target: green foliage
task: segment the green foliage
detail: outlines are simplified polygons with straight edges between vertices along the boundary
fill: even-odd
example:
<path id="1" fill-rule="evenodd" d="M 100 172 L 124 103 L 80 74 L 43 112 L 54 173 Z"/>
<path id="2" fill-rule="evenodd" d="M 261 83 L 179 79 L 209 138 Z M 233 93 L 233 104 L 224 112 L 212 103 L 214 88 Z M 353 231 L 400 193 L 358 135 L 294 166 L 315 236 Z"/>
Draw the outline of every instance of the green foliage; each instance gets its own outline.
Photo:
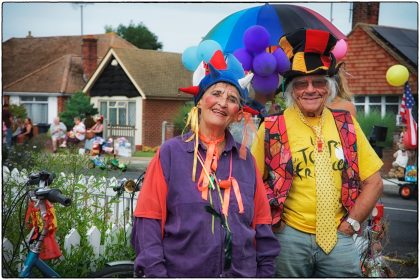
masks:
<path id="1" fill-rule="evenodd" d="M 135 151 L 133 156 L 136 157 L 153 157 L 155 154 L 155 152 L 151 152 L 150 150 L 150 152 L 140 151 Z"/>
<path id="2" fill-rule="evenodd" d="M 27 113 L 26 108 L 22 105 L 10 104 L 9 106 L 9 110 L 14 117 L 15 118 L 17 119 L 20 118 L 23 120 L 27 117 Z"/>
<path id="3" fill-rule="evenodd" d="M 163 46 L 161 42 L 158 42 L 158 37 L 153 33 L 141 22 L 138 24 L 134 24 L 131 20 L 129 26 L 126 26 L 121 24 L 116 28 L 106 25 L 105 28 L 105 33 L 113 32 L 117 33 L 121 37 L 134 45 L 139 48 L 142 49 L 161 50 Z"/>
<path id="4" fill-rule="evenodd" d="M 174 134 L 176 135 L 180 135 L 184 128 L 187 120 L 188 114 L 194 105 L 192 101 L 190 102 L 186 102 L 184 105 L 178 112 L 175 116 L 173 120 L 174 126 Z"/>
<path id="5" fill-rule="evenodd" d="M 64 207 L 58 204 L 54 205 L 58 225 L 56 236 L 64 257 L 46 262 L 63 277 L 70 277 L 74 278 L 87 277 L 96 269 L 101 269 L 108 261 L 117 260 L 130 260 L 134 259 L 135 254 L 129 242 L 127 235 L 123 230 L 119 231 L 114 241 L 105 246 L 104 254 L 96 257 L 87 239 L 87 230 L 95 225 L 102 234 L 102 244 L 105 244 L 105 232 L 111 228 L 112 224 L 110 220 L 111 213 L 115 207 L 116 198 L 108 199 L 105 204 L 100 204 L 95 197 L 105 197 L 107 186 L 103 180 L 98 180 L 99 176 L 87 185 L 80 182 L 91 172 L 86 166 L 90 159 L 87 155 L 80 155 L 74 150 L 65 150 L 58 154 L 46 153 L 41 149 L 29 149 L 29 145 L 17 145 L 8 152 L 7 163 L 11 171 L 15 166 L 20 172 L 24 167 L 27 174 L 47 170 L 56 174 L 52 187 L 60 189 L 62 193 L 72 199 L 72 204 L 68 207 Z M 16 277 L 22 262 L 21 256 L 26 254 L 27 250 L 20 247 L 24 237 L 28 235 L 29 229 L 23 224 L 26 211 L 26 188 L 22 183 L 18 183 L 9 178 L 3 180 L 2 193 L 2 235 L 14 244 L 14 258 L 6 263 L 3 258 L 3 276 Z M 81 237 L 80 247 L 67 252 L 63 248 L 65 237 L 72 228 L 76 229 Z M 101 175 L 109 175 L 106 170 Z M 34 276 L 42 277 L 36 272 Z"/>
<path id="6" fill-rule="evenodd" d="M 72 95 L 70 99 L 66 102 L 65 109 L 60 115 L 61 120 L 66 126 L 69 131 L 74 125 L 74 117 L 79 117 L 83 119 L 89 116 L 92 116 L 98 113 L 98 111 L 90 102 L 90 97 L 82 92 L 77 92 Z"/>
<path id="7" fill-rule="evenodd" d="M 380 112 L 374 111 L 366 115 L 362 112 L 357 113 L 357 119 L 364 133 L 368 139 L 372 132 L 374 125 L 386 127 L 388 128 L 387 133 L 386 141 L 380 146 L 387 147 L 392 147 L 393 141 L 393 134 L 396 128 L 395 114 L 391 113 L 387 113 L 382 119 Z"/>
<path id="8" fill-rule="evenodd" d="M 274 101 L 275 99 L 275 103 L 279 105 L 281 109 L 281 110 L 285 110 L 286 108 L 286 101 L 284 97 L 283 99 L 282 93 L 280 93 L 276 95 Z"/>

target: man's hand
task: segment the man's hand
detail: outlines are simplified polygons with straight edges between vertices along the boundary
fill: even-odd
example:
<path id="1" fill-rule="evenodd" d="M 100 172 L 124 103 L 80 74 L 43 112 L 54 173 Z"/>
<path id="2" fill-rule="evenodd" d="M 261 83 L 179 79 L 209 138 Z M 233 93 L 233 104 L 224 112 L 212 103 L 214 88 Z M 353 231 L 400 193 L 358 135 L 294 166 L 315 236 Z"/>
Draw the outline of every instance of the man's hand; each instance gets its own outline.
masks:
<path id="1" fill-rule="evenodd" d="M 342 221 L 338 228 L 338 231 L 343 233 L 349 236 L 351 236 L 355 233 L 352 227 L 348 222 L 344 220 L 345 221 Z"/>

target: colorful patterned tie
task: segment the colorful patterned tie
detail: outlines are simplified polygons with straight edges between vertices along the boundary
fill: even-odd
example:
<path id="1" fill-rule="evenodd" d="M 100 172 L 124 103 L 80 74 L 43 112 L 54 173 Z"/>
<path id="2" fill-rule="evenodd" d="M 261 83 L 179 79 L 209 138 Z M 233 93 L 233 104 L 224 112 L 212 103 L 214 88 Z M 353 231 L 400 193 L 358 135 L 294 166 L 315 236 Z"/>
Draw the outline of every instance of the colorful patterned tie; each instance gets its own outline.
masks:
<path id="1" fill-rule="evenodd" d="M 322 135 L 322 126 L 324 122 L 325 114 L 325 109 L 323 111 L 319 125 L 315 126 L 310 125 L 297 107 L 297 110 L 302 121 L 313 130 L 316 136 L 316 143 L 314 151 L 315 177 L 316 183 L 316 241 L 320 248 L 327 254 L 333 249 L 337 241 L 337 237 L 335 221 L 336 204 L 337 200 L 334 188 L 333 176 L 333 172 L 328 149 L 324 143 Z"/>

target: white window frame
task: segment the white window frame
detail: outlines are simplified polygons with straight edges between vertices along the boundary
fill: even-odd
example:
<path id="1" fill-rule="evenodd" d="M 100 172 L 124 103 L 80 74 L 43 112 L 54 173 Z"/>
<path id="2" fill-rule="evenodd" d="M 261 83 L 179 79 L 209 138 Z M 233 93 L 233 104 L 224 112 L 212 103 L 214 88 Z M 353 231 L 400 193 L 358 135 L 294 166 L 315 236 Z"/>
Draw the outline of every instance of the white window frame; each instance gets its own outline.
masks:
<path id="1" fill-rule="evenodd" d="M 357 95 L 359 96 L 354 96 L 353 95 L 352 100 L 355 106 L 364 106 L 364 111 L 365 115 L 369 114 L 370 112 L 371 106 L 376 105 L 380 105 L 381 107 L 381 117 L 384 117 L 386 113 L 386 106 L 389 105 L 395 105 L 400 106 L 401 100 L 401 96 L 398 96 L 398 102 L 386 102 L 386 97 L 392 96 L 396 96 L 394 95 Z M 379 97 L 381 98 L 380 102 L 372 102 L 370 101 L 370 97 Z M 355 99 L 357 97 L 364 97 L 364 102 L 356 102 Z"/>
<path id="2" fill-rule="evenodd" d="M 49 98 L 46 96 L 36 96 L 33 95 L 29 96 L 20 96 L 19 99 L 19 104 L 21 105 L 30 104 L 28 105 L 35 104 L 42 104 L 46 105 L 47 114 L 46 115 L 47 117 L 44 123 L 48 123 L 48 116 L 49 102 Z M 40 101 L 34 99 L 38 98 L 40 98 L 38 97 L 46 98 L 46 100 Z M 30 117 L 33 121 L 35 125 L 37 123 L 39 122 L 35 122 L 33 119 L 33 116 L 29 116 L 29 111 L 28 113 L 28 117 Z M 22 100 L 22 98 L 32 98 L 32 100 Z"/>
<path id="3" fill-rule="evenodd" d="M 133 103 L 134 105 L 134 110 L 136 110 L 136 103 L 135 99 L 134 101 L 118 99 L 98 99 L 98 103 L 99 113 L 101 113 L 101 107 L 103 102 L 106 102 L 107 106 L 106 115 L 104 116 L 108 121 L 109 124 L 109 117 L 110 103 L 113 102 L 111 103 L 115 102 L 116 106 L 112 106 L 112 108 L 117 108 L 117 112 L 116 116 L 117 120 L 116 121 L 117 125 L 130 125 L 128 124 L 129 108 L 129 103 Z M 119 121 L 119 117 L 118 108 L 125 108 L 126 110 L 126 116 L 127 116 L 125 124 L 121 124 Z M 117 106 L 118 102 L 126 103 L 125 104 L 125 106 Z M 135 124 L 130 124 L 133 126 L 135 126 Z"/>

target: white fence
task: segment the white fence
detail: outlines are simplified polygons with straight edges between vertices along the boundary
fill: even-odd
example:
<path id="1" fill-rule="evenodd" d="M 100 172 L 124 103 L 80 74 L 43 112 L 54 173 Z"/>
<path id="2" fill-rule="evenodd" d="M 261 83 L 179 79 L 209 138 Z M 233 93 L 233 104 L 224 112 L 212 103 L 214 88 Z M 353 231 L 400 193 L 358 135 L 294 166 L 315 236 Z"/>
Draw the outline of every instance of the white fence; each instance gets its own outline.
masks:
<path id="1" fill-rule="evenodd" d="M 101 233 L 97 227 L 92 225 L 87 232 L 87 239 L 93 249 L 95 256 L 103 254 L 105 248 L 105 244 L 111 244 L 117 240 L 116 235 L 121 228 L 125 228 L 127 242 L 129 242 L 132 227 L 131 222 L 131 213 L 129 213 L 131 200 L 128 194 L 124 192 L 121 196 L 117 198 L 116 193 L 111 187 L 118 186 L 118 181 L 115 177 L 108 179 L 103 177 L 98 179 L 92 176 L 88 177 L 81 175 L 76 179 L 78 183 L 85 186 L 90 190 L 90 186 L 100 185 L 105 186 L 106 192 L 93 191 L 89 193 L 86 199 L 86 193 L 76 193 L 75 198 L 72 203 L 85 207 L 91 205 L 96 205 L 95 209 L 105 207 L 109 207 L 109 215 L 108 220 L 112 227 L 104 233 Z M 11 180 L 22 186 L 28 179 L 28 174 L 26 170 L 22 170 L 19 172 L 16 168 L 11 171 L 5 166 L 3 166 L 3 184 Z M 70 254 L 72 249 L 79 247 L 81 238 L 76 229 L 72 228 L 65 237 L 63 250 Z M 5 236 L 3 239 L 3 253 L 6 260 L 10 259 L 14 246 Z M 65 185 L 75 181 L 74 177 L 62 173 L 53 180 L 58 181 L 62 180 L 63 184 Z M 137 201 L 138 193 L 134 197 L 133 206 L 135 207 Z M 105 233 L 104 244 L 101 244 L 101 237 Z M 61 217 L 57 217 L 59 223 Z M 108 202 L 113 199 L 112 204 Z"/>

